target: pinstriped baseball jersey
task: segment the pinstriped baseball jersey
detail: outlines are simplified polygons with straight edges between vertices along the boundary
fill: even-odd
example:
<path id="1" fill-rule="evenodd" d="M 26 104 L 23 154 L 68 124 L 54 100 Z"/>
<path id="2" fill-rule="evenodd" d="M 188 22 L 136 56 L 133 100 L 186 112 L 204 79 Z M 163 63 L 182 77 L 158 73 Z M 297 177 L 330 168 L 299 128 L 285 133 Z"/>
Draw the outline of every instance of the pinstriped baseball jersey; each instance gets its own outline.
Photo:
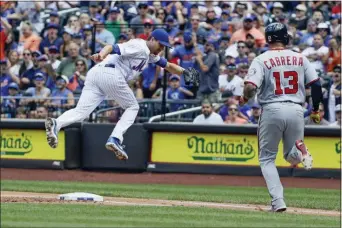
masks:
<path id="1" fill-rule="evenodd" d="M 254 59 L 245 78 L 245 83 L 251 83 L 257 86 L 258 90 L 257 98 L 260 104 L 288 101 L 301 104 L 305 102 L 305 85 L 312 83 L 319 79 L 317 74 L 314 68 L 305 56 L 299 53 L 294 52 L 290 50 L 269 50 Z"/>
<path id="2" fill-rule="evenodd" d="M 103 65 L 108 64 L 114 64 L 117 69 L 119 69 L 124 76 L 127 81 L 131 80 L 140 75 L 143 69 L 150 63 L 155 63 L 160 60 L 160 56 L 151 54 L 149 49 L 146 44 L 146 41 L 141 39 L 132 39 L 132 40 L 118 45 L 120 50 L 121 55 L 114 54 L 110 54 L 99 64 Z"/>

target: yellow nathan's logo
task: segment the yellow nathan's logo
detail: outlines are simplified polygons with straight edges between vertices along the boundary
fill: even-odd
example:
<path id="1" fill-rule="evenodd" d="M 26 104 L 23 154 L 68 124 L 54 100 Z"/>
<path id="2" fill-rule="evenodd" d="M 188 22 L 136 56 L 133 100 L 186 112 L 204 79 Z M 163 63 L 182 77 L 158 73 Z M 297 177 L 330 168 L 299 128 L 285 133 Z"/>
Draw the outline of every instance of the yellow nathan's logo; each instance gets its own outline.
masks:
<path id="1" fill-rule="evenodd" d="M 1 155 L 11 155 L 22 156 L 29 153 L 33 150 L 33 145 L 31 140 L 31 136 L 26 134 L 23 132 L 19 133 L 1 133 L 0 138 L 0 143 Z"/>
<path id="2" fill-rule="evenodd" d="M 192 136 L 187 139 L 187 146 L 191 151 L 193 160 L 222 161 L 226 161 L 245 162 L 255 157 L 256 153 L 255 148 L 254 150 L 253 145 L 255 142 L 247 140 L 246 138 L 235 139 L 223 138 L 217 138 L 214 140 L 209 140 L 204 137 Z"/>

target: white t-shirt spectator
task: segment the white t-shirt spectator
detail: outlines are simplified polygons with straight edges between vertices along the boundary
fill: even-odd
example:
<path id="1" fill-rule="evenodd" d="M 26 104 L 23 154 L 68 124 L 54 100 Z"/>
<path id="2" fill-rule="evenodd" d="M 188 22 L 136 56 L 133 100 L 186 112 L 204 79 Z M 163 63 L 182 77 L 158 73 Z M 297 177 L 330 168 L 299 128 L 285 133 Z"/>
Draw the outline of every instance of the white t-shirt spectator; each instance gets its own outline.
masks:
<path id="1" fill-rule="evenodd" d="M 219 76 L 219 87 L 221 91 L 221 88 L 224 88 L 224 92 L 229 91 L 235 96 L 242 96 L 243 92 L 243 79 L 240 77 L 236 75 L 235 75 L 231 81 L 228 81 L 227 78 L 228 76 L 225 74 Z"/>
<path id="2" fill-rule="evenodd" d="M 315 51 L 314 47 L 309 47 L 305 49 L 302 53 L 304 56 L 308 56 L 313 54 L 322 55 L 327 55 L 329 52 L 329 48 L 325 46 L 323 46 L 316 50 Z M 321 60 L 317 60 L 310 63 L 314 66 L 314 68 L 317 70 L 324 71 L 324 66 Z"/>
<path id="3" fill-rule="evenodd" d="M 58 66 L 60 65 L 61 61 L 57 59 L 58 60 L 54 60 L 56 61 L 52 64 L 51 65 L 54 70 L 57 70 Z"/>
<path id="4" fill-rule="evenodd" d="M 198 124 L 222 124 L 224 123 L 221 116 L 218 114 L 214 112 L 212 112 L 211 115 L 206 118 L 204 118 L 206 117 L 202 114 L 198 116 L 194 119 L 193 123 Z"/>

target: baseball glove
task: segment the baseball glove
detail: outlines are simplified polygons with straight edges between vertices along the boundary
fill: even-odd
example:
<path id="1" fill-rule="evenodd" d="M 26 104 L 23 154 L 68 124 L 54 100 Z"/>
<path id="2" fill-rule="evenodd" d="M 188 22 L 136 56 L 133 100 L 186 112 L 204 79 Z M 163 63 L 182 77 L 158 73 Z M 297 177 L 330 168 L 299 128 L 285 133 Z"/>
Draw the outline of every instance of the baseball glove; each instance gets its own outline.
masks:
<path id="1" fill-rule="evenodd" d="M 184 80 L 186 85 L 190 85 L 191 82 L 195 87 L 197 87 L 199 86 L 199 72 L 193 68 L 191 67 L 189 68 L 184 70 L 183 73 Z"/>
<path id="2" fill-rule="evenodd" d="M 321 122 L 321 118 L 319 112 L 317 111 L 312 111 L 310 115 L 311 120 L 315 123 L 318 124 Z"/>

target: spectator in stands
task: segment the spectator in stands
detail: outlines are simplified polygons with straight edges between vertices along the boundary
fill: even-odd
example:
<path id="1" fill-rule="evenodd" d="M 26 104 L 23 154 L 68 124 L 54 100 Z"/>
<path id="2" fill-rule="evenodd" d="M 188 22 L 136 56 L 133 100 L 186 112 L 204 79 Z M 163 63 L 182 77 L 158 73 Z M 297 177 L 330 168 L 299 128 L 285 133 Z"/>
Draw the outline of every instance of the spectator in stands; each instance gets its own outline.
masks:
<path id="1" fill-rule="evenodd" d="M 55 71 L 52 66 L 48 61 L 50 59 L 46 56 L 48 55 L 42 55 L 37 58 L 38 62 L 38 65 L 41 70 L 46 76 L 46 84 L 45 84 L 50 90 L 54 88 L 55 86 L 55 81 L 54 83 L 56 76 Z"/>
<path id="2" fill-rule="evenodd" d="M 198 65 L 196 60 L 195 62 L 195 53 L 197 49 L 202 53 L 204 52 L 203 47 L 202 45 L 195 43 L 195 39 L 196 39 L 191 32 L 187 31 L 185 31 L 183 35 L 184 44 L 177 47 L 173 49 L 173 50 L 170 54 L 169 59 L 175 58 L 175 57 L 179 58 L 180 62 L 180 66 L 186 69 L 186 68 L 193 67 L 198 70 L 200 70 L 199 66 Z M 184 79 L 185 78 L 181 77 L 181 86 L 182 86 L 190 90 L 195 94 L 196 92 L 193 86 L 192 85 L 188 86 L 185 85 Z"/>
<path id="3" fill-rule="evenodd" d="M 95 1 L 91 1 L 89 4 L 89 14 L 90 18 L 101 18 L 101 20 L 104 20 L 103 16 L 99 13 L 98 4 L 99 3 Z"/>
<path id="4" fill-rule="evenodd" d="M 317 29 L 317 25 L 315 21 L 311 19 L 311 20 L 308 21 L 306 29 L 306 33 L 305 31 L 300 41 L 300 43 L 305 44 L 308 46 L 312 46 L 313 42 L 314 35 L 316 34 Z"/>
<path id="5" fill-rule="evenodd" d="M 140 34 L 136 37 L 144 40 L 147 40 L 150 36 L 153 30 L 153 20 L 149 18 L 146 18 L 143 22 L 143 24 L 144 28 L 143 33 Z"/>
<path id="6" fill-rule="evenodd" d="M 319 124 L 320 125 L 329 125 L 329 121 L 325 120 L 324 117 L 325 113 L 324 109 L 324 105 L 322 104 L 320 104 L 319 107 L 319 113 L 321 120 Z M 305 125 L 317 125 L 317 123 L 313 122 L 311 118 L 309 116 L 304 119 Z M 333 111 L 335 111 L 334 109 Z"/>
<path id="7" fill-rule="evenodd" d="M 25 92 L 25 95 L 28 95 L 34 97 L 43 98 L 47 98 L 51 93 L 50 89 L 45 86 L 46 79 L 47 75 L 41 72 L 37 72 L 34 76 L 33 81 L 35 86 L 33 87 L 28 88 Z"/>
<path id="8" fill-rule="evenodd" d="M 229 64 L 228 66 L 227 64 L 224 74 L 219 76 L 219 86 L 222 97 L 223 98 L 234 96 L 242 96 L 243 90 L 243 79 L 236 75 L 237 72 L 235 64 Z"/>
<path id="9" fill-rule="evenodd" d="M 79 17 L 79 21 L 80 27 L 81 28 L 80 32 L 84 32 L 83 31 L 84 26 L 92 24 L 91 23 L 91 19 L 89 15 L 90 14 L 85 13 L 81 13 Z"/>
<path id="10" fill-rule="evenodd" d="M 249 66 L 249 65 L 245 63 L 242 63 L 238 65 L 238 71 L 237 69 L 238 73 L 238 76 L 243 79 L 244 79 L 248 72 Z"/>
<path id="11" fill-rule="evenodd" d="M 219 48 L 218 52 L 220 60 L 220 64 L 223 64 L 225 60 L 225 52 L 229 45 L 229 38 L 227 37 L 222 37 L 219 41 Z"/>
<path id="12" fill-rule="evenodd" d="M 83 35 L 80 33 L 75 33 L 77 34 L 73 34 L 72 37 L 72 42 L 76 43 L 77 45 L 81 46 L 83 42 Z"/>
<path id="13" fill-rule="evenodd" d="M 38 57 L 42 56 L 40 55 L 42 54 L 38 51 L 34 51 L 33 53 L 32 51 L 32 63 L 33 63 L 32 67 L 25 71 L 24 71 L 20 77 L 20 88 L 24 90 L 25 90 L 30 87 L 34 87 L 33 79 L 35 74 L 38 72 L 41 72 L 41 67 L 40 69 L 39 64 Z M 27 65 L 25 64 L 23 67 L 24 67 Z"/>
<path id="14" fill-rule="evenodd" d="M 121 32 L 121 28 L 126 24 L 121 17 L 120 13 L 120 9 L 118 7 L 114 7 L 109 10 L 108 18 L 106 22 L 105 23 L 105 28 L 112 33 L 115 39 L 115 40 L 119 40 L 119 36 Z"/>
<path id="15" fill-rule="evenodd" d="M 335 109 L 336 105 L 341 104 L 341 65 L 337 65 L 334 69 L 332 74 L 331 75 L 332 79 L 332 83 L 328 91 L 328 106 L 329 118 L 329 122 L 334 122 L 335 120 Z"/>
<path id="16" fill-rule="evenodd" d="M 17 76 L 21 77 L 25 71 L 26 71 L 33 67 L 32 55 L 30 51 L 31 50 L 24 50 L 23 55 L 23 61 L 21 63 L 19 70 L 19 75 Z"/>
<path id="17" fill-rule="evenodd" d="M 258 124 L 259 119 L 261 115 L 261 107 L 258 103 L 254 103 L 251 107 L 252 108 L 252 112 L 250 118 L 249 117 L 249 122 L 253 124 Z"/>
<path id="18" fill-rule="evenodd" d="M 218 54 L 215 51 L 218 47 L 217 41 L 213 40 L 208 40 L 205 45 L 205 54 L 204 58 L 200 50 L 197 50 L 196 55 L 196 60 L 201 69 L 200 76 L 200 83 L 198 93 L 198 98 L 202 100 L 207 98 L 212 103 L 218 102 L 219 98 L 219 87 L 218 78 L 220 73 L 219 70 L 220 63 Z"/>
<path id="19" fill-rule="evenodd" d="M 223 124 L 223 120 L 222 120 L 221 116 L 213 111 L 213 107 L 209 100 L 206 99 L 202 101 L 202 108 L 201 110 L 202 114 L 201 114 L 194 119 L 193 123 L 198 124 Z"/>
<path id="20" fill-rule="evenodd" d="M 27 119 L 27 111 L 26 107 L 18 107 L 16 111 L 16 113 L 15 118 L 22 119 Z"/>
<path id="21" fill-rule="evenodd" d="M 55 24 L 58 25 L 60 24 L 60 20 L 59 16 L 58 11 L 51 11 L 49 14 L 49 19 L 51 24 Z"/>
<path id="22" fill-rule="evenodd" d="M 16 7 L 16 13 L 20 20 L 26 20 L 30 23 L 30 27 L 34 29 L 37 33 L 40 33 L 44 26 L 40 13 L 43 9 L 44 8 L 44 4 L 43 2 L 33 1 L 18 1 L 18 3 Z M 29 49 L 32 51 L 38 50 L 39 44 L 38 45 L 35 49 Z M 27 47 L 26 45 L 25 50 Z"/>
<path id="23" fill-rule="evenodd" d="M 329 43 L 332 37 L 330 34 L 330 29 L 328 25 L 329 24 L 324 23 L 320 23 L 319 25 L 318 23 L 317 30 L 318 30 L 318 34 L 320 34 L 324 42 L 325 47 L 326 46 L 329 46 Z"/>
<path id="24" fill-rule="evenodd" d="M 7 38 L 5 44 L 5 53 L 7 54 L 11 51 L 17 51 L 18 47 L 18 43 L 14 40 L 15 38 L 13 32 L 9 32 L 7 36 Z"/>
<path id="25" fill-rule="evenodd" d="M 81 28 L 80 24 L 79 19 L 77 16 L 73 15 L 71 16 L 70 16 L 67 23 L 64 27 L 64 29 L 71 29 L 69 30 L 73 33 L 71 34 L 76 34 L 80 32 Z"/>
<path id="26" fill-rule="evenodd" d="M 5 19 L 1 17 L 0 20 L 0 61 L 5 59 L 6 57 L 6 55 L 5 50 L 7 37 L 10 32 L 11 32 L 12 28 L 10 24 Z"/>
<path id="27" fill-rule="evenodd" d="M 252 62 L 256 56 L 256 53 L 254 52 L 249 52 L 248 57 L 247 55 L 248 63 L 246 63 L 250 66 Z"/>
<path id="28" fill-rule="evenodd" d="M 96 52 L 99 52 L 103 47 L 107 45 L 111 45 L 115 43 L 115 38 L 111 32 L 104 28 L 104 20 L 103 20 L 99 17 L 91 19 L 94 20 L 94 24 L 96 32 L 95 47 Z"/>
<path id="29" fill-rule="evenodd" d="M 290 18 L 290 22 L 293 22 L 298 30 L 305 30 L 307 26 L 308 18 L 306 16 L 307 9 L 305 5 L 303 4 L 298 4 L 296 7 L 295 13 L 295 17 L 291 19 Z"/>
<path id="30" fill-rule="evenodd" d="M 338 14 L 333 14 L 330 19 L 331 33 L 334 37 L 339 36 L 341 36 L 341 16 Z"/>
<path id="31" fill-rule="evenodd" d="M 325 46 L 324 47 L 323 40 L 320 34 L 316 34 L 314 37 L 313 47 L 309 47 L 305 49 L 302 53 L 304 55 L 308 58 L 311 63 L 315 68 L 317 70 L 324 71 L 324 64 L 326 64 L 329 56 L 329 48 Z"/>
<path id="32" fill-rule="evenodd" d="M 268 22 L 271 23 L 275 22 L 279 22 L 281 18 L 283 18 L 285 16 L 284 13 L 284 5 L 280 2 L 274 2 L 271 8 L 272 15 L 270 17 Z"/>
<path id="33" fill-rule="evenodd" d="M 20 98 L 14 98 L 16 97 L 20 97 L 19 88 L 18 84 L 14 82 L 13 82 L 8 85 L 8 96 L 10 97 L 1 100 L 1 117 L 4 118 L 14 118 L 15 116 L 17 107 L 19 107 Z"/>
<path id="34" fill-rule="evenodd" d="M 253 35 L 249 34 L 247 34 L 246 37 L 246 41 L 244 42 L 249 53 L 254 52 L 254 53 L 258 53 L 258 48 L 256 46 L 255 39 Z"/>
<path id="35" fill-rule="evenodd" d="M 341 36 L 337 37 L 339 38 L 332 38 L 329 43 L 329 56 L 328 61 L 327 72 L 332 72 L 335 67 L 336 66 L 341 63 Z"/>
<path id="36" fill-rule="evenodd" d="M 186 97 L 191 97 L 195 95 L 190 91 L 180 85 L 180 77 L 177 75 L 171 75 L 169 79 L 169 86 L 170 86 L 167 91 L 167 99 L 174 100 L 182 100 L 188 98 Z M 183 105 L 184 104 L 170 104 L 170 110 L 171 112 L 179 110 Z"/>
<path id="37" fill-rule="evenodd" d="M 64 111 L 74 106 L 75 104 L 74 96 L 72 92 L 66 88 L 69 82 L 68 78 L 64 75 L 56 77 L 56 89 L 52 92 L 51 97 L 47 105 L 52 108 L 53 114 L 51 115 L 55 117 L 59 115 Z"/>
<path id="38" fill-rule="evenodd" d="M 39 49 L 41 53 L 49 54 L 48 53 L 50 52 L 48 50 L 50 46 L 57 46 L 59 49 L 63 42 L 62 38 L 58 37 L 58 32 L 59 26 L 55 24 L 48 24 L 47 29 L 47 35 L 42 41 L 40 44 Z"/>
<path id="39" fill-rule="evenodd" d="M 324 18 L 323 13 L 321 10 L 316 10 L 313 12 L 312 19 L 316 22 L 317 26 L 319 23 L 323 23 L 324 22 Z"/>
<path id="40" fill-rule="evenodd" d="M 141 74 L 143 97 L 146 98 L 151 98 L 155 91 L 159 88 L 160 84 L 159 75 L 160 77 L 160 67 L 153 63 L 149 63 L 147 67 L 143 70 Z"/>
<path id="41" fill-rule="evenodd" d="M 68 57 L 63 59 L 58 67 L 56 72 L 58 76 L 64 75 L 68 77 L 72 76 L 74 73 L 76 69 L 75 63 L 79 60 L 83 60 L 86 61 L 86 59 L 85 59 L 79 55 L 79 46 L 75 43 L 70 43 L 68 53 Z"/>
<path id="42" fill-rule="evenodd" d="M 165 29 L 168 33 L 171 38 L 173 38 L 179 33 L 179 29 L 177 25 L 176 26 L 176 21 L 174 17 L 172 15 L 168 15 L 170 16 L 167 16 L 166 21 L 166 27 Z"/>
<path id="43" fill-rule="evenodd" d="M 166 16 L 166 10 L 163 8 L 159 8 L 161 9 L 156 9 L 156 23 L 159 24 L 163 24 L 165 22 Z"/>
<path id="44" fill-rule="evenodd" d="M 61 61 L 58 59 L 59 55 L 59 50 L 57 46 L 51 46 L 48 48 L 48 52 L 49 62 L 51 65 L 53 69 L 54 70 L 56 71 L 59 66 Z"/>
<path id="45" fill-rule="evenodd" d="M 335 115 L 336 121 L 328 125 L 331 126 L 341 127 L 341 104 L 337 104 L 339 105 L 336 105 L 335 110 Z"/>
<path id="46" fill-rule="evenodd" d="M 67 51 L 70 49 L 70 45 L 72 42 L 72 36 L 73 34 L 71 30 L 67 28 L 63 30 L 62 39 L 63 39 L 63 43 L 60 47 L 60 58 L 68 57 L 69 52 Z"/>
<path id="47" fill-rule="evenodd" d="M 80 93 L 82 90 L 83 89 L 86 76 L 88 70 L 86 62 L 83 60 L 81 59 L 76 61 L 76 70 L 73 76 L 69 78 L 69 83 L 67 86 L 67 88 L 71 91 L 75 93 Z"/>
<path id="48" fill-rule="evenodd" d="M 41 39 L 38 35 L 33 32 L 31 23 L 27 21 L 25 21 L 21 23 L 21 33 L 19 41 L 19 47 L 18 45 L 19 52 L 21 52 L 25 49 L 29 49 L 32 52 L 39 50 L 39 46 L 41 41 Z"/>
<path id="49" fill-rule="evenodd" d="M 238 65 L 242 63 L 246 63 L 246 64 L 248 63 L 248 59 L 246 54 L 247 50 L 247 47 L 244 41 L 238 41 L 237 46 L 238 55 L 235 59 L 235 64 Z"/>
<path id="50" fill-rule="evenodd" d="M 196 14 L 195 14 L 191 16 L 190 24 L 190 28 L 189 28 L 185 31 L 188 31 L 192 33 L 194 33 L 197 35 L 195 36 L 202 35 L 206 37 L 207 35 L 207 31 L 201 26 L 200 25 L 200 16 Z"/>
<path id="51" fill-rule="evenodd" d="M 254 18 L 250 16 L 248 16 L 244 18 L 243 23 L 243 28 L 240 29 L 234 32 L 231 38 L 230 43 L 231 44 L 233 44 L 238 41 L 244 41 L 246 40 L 246 36 L 247 34 L 251 34 L 255 39 L 256 43 L 258 47 L 262 47 L 264 46 L 266 42 L 265 39 L 264 34 L 254 27 L 253 26 L 253 20 Z"/>
<path id="52" fill-rule="evenodd" d="M 227 124 L 245 124 L 249 122 L 245 119 L 239 117 L 239 110 L 236 104 L 231 104 L 228 109 L 229 113 L 229 114 L 226 118 L 224 122 Z"/>
<path id="53" fill-rule="evenodd" d="M 7 96 L 8 94 L 8 88 L 9 84 L 13 82 L 13 80 L 9 73 L 8 72 L 8 68 L 7 61 L 5 60 L 0 60 L 0 73 L 1 91 L 1 96 Z"/>
<path id="54" fill-rule="evenodd" d="M 133 33 L 136 37 L 137 36 L 143 33 L 143 27 L 138 25 L 144 24 L 143 23 L 146 18 L 149 18 L 153 20 L 151 16 L 148 13 L 148 4 L 145 2 L 140 2 L 138 5 L 138 9 L 139 15 L 133 18 L 130 22 L 131 28 L 133 29 Z"/>
<path id="55" fill-rule="evenodd" d="M 13 50 L 8 53 L 8 59 L 10 66 L 9 64 L 10 70 L 9 68 L 9 73 L 13 74 L 18 77 L 19 73 L 19 71 L 21 64 L 19 57 L 19 53 L 15 50 Z"/>
<path id="56" fill-rule="evenodd" d="M 46 119 L 48 116 L 48 112 L 46 107 L 44 106 L 39 106 L 38 108 L 37 106 L 35 119 Z"/>

